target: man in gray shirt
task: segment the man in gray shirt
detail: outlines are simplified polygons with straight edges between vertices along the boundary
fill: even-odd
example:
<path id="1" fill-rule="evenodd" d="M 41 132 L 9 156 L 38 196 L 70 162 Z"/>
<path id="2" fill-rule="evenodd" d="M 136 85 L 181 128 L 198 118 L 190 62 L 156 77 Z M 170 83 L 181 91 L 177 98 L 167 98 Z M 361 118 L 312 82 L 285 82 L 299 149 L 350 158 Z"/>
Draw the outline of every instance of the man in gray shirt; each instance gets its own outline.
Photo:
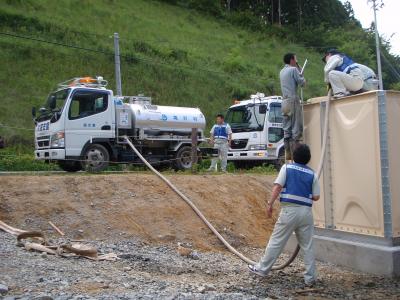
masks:
<path id="1" fill-rule="evenodd" d="M 284 136 L 285 156 L 285 160 L 292 160 L 292 155 L 295 145 L 301 141 L 303 132 L 303 114 L 298 95 L 298 86 L 304 86 L 305 82 L 305 78 L 301 73 L 300 68 L 297 62 L 296 55 L 292 53 L 287 53 L 283 59 L 285 64 L 284 68 L 280 71 L 280 80 L 283 99 L 282 105 L 283 123 Z"/>

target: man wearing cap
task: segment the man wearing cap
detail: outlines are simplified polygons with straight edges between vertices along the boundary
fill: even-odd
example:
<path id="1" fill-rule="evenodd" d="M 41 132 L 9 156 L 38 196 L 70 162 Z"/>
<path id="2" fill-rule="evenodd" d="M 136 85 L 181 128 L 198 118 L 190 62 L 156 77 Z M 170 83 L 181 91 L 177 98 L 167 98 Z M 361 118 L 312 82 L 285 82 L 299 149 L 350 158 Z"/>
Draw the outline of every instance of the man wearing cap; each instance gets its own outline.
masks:
<path id="1" fill-rule="evenodd" d="M 331 86 L 335 98 L 345 97 L 355 92 L 361 92 L 363 91 L 377 89 L 377 82 L 375 73 L 368 67 L 354 62 L 350 57 L 340 52 L 336 49 L 331 49 L 327 51 L 322 59 L 326 64 L 324 68 L 325 82 Z"/>
<path id="2" fill-rule="evenodd" d="M 292 153 L 295 145 L 301 141 L 303 132 L 303 115 L 298 94 L 298 86 L 304 86 L 305 82 L 306 82 L 298 64 L 296 56 L 293 52 L 285 54 L 283 59 L 285 64 L 284 68 L 280 72 L 280 79 L 282 96 L 283 98 L 282 107 L 284 138 L 285 158 L 287 160 L 292 160 Z"/>

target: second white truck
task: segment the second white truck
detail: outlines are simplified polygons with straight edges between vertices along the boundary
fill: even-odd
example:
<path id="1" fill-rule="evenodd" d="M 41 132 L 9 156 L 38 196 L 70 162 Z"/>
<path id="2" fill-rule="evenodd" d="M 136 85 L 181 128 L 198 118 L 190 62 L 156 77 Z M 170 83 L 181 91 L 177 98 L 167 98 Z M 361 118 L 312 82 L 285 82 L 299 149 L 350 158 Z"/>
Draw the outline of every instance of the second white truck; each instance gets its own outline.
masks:
<path id="1" fill-rule="evenodd" d="M 283 131 L 282 125 L 283 119 L 281 111 L 282 98 L 279 96 L 273 96 L 267 97 L 261 92 L 251 96 L 249 100 L 238 101 L 228 109 L 225 120 L 232 128 L 232 142 L 228 154 L 228 161 L 234 162 L 235 166 L 240 167 L 252 166 L 268 162 L 272 163 L 279 166 L 284 162 L 284 154 Z"/>

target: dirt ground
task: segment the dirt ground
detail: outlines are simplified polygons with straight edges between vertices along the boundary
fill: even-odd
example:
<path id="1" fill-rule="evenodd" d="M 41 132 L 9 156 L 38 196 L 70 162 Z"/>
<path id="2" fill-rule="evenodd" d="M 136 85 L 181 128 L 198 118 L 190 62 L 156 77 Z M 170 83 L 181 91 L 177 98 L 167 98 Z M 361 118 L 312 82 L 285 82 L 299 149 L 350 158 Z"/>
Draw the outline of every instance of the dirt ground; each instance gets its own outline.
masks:
<path id="1" fill-rule="evenodd" d="M 128 175 L 117 175 L 37 176 L 18 176 L 0 177 L 0 220 L 22 229 L 53 232 L 47 221 L 52 221 L 71 237 L 77 239 L 108 239 L 116 236 L 135 237 L 151 242 L 187 242 L 202 250 L 221 249 L 221 244 L 204 224 L 194 213 L 191 208 L 154 175 L 148 174 L 130 174 Z M 208 175 L 200 176 L 172 175 L 168 178 L 186 195 L 194 202 L 209 220 L 234 246 L 247 245 L 258 247 L 264 247 L 273 227 L 273 220 L 265 217 L 265 203 L 272 185 L 273 177 L 256 175 L 222 175 L 218 176 Z"/>
<path id="2" fill-rule="evenodd" d="M 42 231 L 56 244 L 62 240 L 48 222 L 52 221 L 71 239 L 85 239 L 101 253 L 116 253 L 120 259 L 113 262 L 96 262 L 82 258 L 64 258 L 26 250 L 17 246 L 15 236 L 0 231 L 0 296 L 7 300 L 24 299 L 169 299 L 400 299 L 400 280 L 356 272 L 327 263 L 317 262 L 319 277 L 316 287 L 311 290 L 304 286 L 302 275 L 303 265 L 300 255 L 288 268 L 272 273 L 266 279 L 248 273 L 246 264 L 228 252 L 187 205 L 154 175 L 147 173 L 125 174 L 100 175 L 74 174 L 43 176 L 0 176 L 0 220 L 20 229 Z M 169 179 L 200 208 L 205 215 L 231 244 L 255 259 L 261 256 L 274 224 L 274 219 L 267 219 L 265 215 L 265 200 L 269 197 L 274 177 L 269 176 L 228 174 L 224 175 L 167 175 Z M 180 256 L 178 242 L 188 244 L 196 255 Z M 284 254 L 279 260 L 285 260 L 288 256 Z"/>

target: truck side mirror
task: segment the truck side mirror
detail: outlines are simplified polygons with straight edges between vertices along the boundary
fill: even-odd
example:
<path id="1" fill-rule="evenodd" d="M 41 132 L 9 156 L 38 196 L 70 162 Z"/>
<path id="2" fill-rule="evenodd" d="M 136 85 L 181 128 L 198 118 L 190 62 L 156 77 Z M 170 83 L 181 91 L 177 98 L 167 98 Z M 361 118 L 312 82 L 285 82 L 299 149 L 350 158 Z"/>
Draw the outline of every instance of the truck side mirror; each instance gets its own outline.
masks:
<path id="1" fill-rule="evenodd" d="M 56 97 L 53 95 L 52 95 L 49 100 L 49 108 L 52 110 L 56 108 Z"/>
<path id="2" fill-rule="evenodd" d="M 267 111 L 267 106 L 264 104 L 260 105 L 259 106 L 259 114 L 265 114 Z"/>
<path id="3" fill-rule="evenodd" d="M 32 107 L 32 118 L 35 119 L 36 117 L 36 107 Z"/>

